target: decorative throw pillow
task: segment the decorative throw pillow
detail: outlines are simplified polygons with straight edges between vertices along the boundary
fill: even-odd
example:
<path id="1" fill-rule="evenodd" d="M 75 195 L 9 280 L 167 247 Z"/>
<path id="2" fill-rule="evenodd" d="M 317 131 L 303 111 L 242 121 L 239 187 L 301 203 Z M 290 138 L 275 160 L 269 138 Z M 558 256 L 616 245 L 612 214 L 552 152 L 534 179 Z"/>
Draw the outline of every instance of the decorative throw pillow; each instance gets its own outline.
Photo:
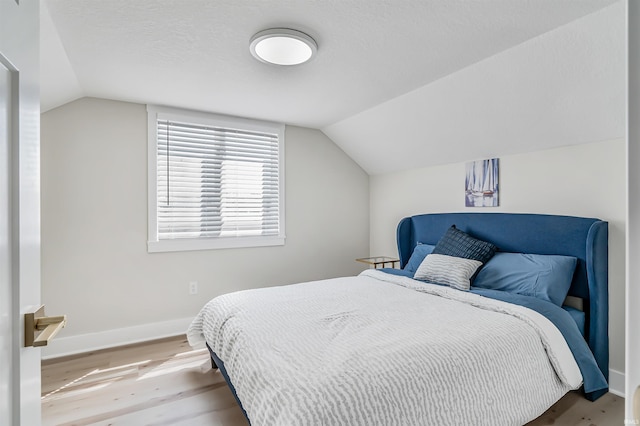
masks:
<path id="1" fill-rule="evenodd" d="M 413 274 L 417 269 L 427 255 L 432 253 L 435 246 L 418 242 L 413 251 L 409 260 L 405 266 L 404 270 Z"/>
<path id="2" fill-rule="evenodd" d="M 437 254 L 430 254 L 425 257 L 414 275 L 414 279 L 426 281 L 438 284 L 443 284 L 461 290 L 469 290 L 471 278 L 482 264 L 482 262 L 476 260 Z"/>
<path id="3" fill-rule="evenodd" d="M 484 264 L 492 258 L 498 249 L 494 244 L 477 239 L 458 229 L 453 224 L 438 242 L 432 253 L 471 259 L 479 261 Z"/>

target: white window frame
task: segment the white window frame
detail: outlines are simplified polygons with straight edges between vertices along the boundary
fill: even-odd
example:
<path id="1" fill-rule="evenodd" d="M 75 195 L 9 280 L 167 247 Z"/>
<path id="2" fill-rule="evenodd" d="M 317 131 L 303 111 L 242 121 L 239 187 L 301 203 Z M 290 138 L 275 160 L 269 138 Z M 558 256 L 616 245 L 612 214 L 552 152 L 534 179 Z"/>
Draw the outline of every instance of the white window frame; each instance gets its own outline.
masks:
<path id="1" fill-rule="evenodd" d="M 284 124 L 216 114 L 152 105 L 147 105 L 148 117 L 148 236 L 147 249 L 148 253 L 232 248 L 273 246 L 284 245 L 285 239 L 285 211 L 284 140 L 285 128 Z M 158 239 L 157 200 L 157 118 L 189 122 L 251 131 L 277 133 L 279 143 L 279 234 L 275 236 L 256 236 L 193 238 Z"/>

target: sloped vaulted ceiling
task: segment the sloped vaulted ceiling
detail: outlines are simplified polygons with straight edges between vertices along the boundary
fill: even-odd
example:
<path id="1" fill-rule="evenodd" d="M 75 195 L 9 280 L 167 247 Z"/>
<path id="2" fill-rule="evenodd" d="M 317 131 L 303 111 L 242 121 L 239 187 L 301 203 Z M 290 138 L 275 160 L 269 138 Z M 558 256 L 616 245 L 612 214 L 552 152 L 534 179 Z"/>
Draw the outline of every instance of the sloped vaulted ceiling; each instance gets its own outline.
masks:
<path id="1" fill-rule="evenodd" d="M 624 124 L 624 11 L 622 2 L 610 0 L 323 0 L 162 0 L 146 1 L 110 0 L 45 0 L 42 9 L 42 107 L 45 111 L 82 96 L 167 105 L 282 122 L 323 130 L 370 174 L 529 150 L 533 144 L 541 148 L 617 137 Z M 310 34 L 320 45 L 317 57 L 300 67 L 276 67 L 253 60 L 248 49 L 249 38 L 261 29 L 288 26 Z"/>
<path id="2" fill-rule="evenodd" d="M 618 3 L 465 68 L 436 81 L 324 128 L 324 132 L 334 140 L 370 174 L 378 174 L 439 164 L 459 162 L 584 143 L 596 142 L 625 137 L 625 57 L 624 6 Z"/>

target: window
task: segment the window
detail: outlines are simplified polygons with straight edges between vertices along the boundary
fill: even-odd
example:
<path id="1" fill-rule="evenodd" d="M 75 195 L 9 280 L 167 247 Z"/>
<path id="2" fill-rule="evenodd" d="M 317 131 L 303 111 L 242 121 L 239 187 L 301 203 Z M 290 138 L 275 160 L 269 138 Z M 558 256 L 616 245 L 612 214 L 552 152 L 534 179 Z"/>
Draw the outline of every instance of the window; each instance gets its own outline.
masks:
<path id="1" fill-rule="evenodd" d="M 148 251 L 153 252 L 278 245 L 284 245 L 284 186 L 283 167 L 284 125 L 239 118 L 153 106 L 148 106 L 149 232 Z"/>

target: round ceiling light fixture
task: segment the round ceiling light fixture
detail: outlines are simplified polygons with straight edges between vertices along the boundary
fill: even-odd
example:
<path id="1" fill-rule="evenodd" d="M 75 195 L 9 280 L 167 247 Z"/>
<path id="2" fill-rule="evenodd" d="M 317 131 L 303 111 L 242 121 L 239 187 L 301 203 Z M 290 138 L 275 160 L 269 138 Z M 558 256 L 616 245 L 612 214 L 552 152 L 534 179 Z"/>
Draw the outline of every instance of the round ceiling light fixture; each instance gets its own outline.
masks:
<path id="1" fill-rule="evenodd" d="M 306 62 L 311 59 L 318 49 L 316 42 L 308 35 L 299 31 L 285 28 L 274 28 L 265 30 L 258 33 L 253 36 L 250 43 L 250 51 L 255 58 L 263 62 L 280 65 L 296 65 Z"/>

